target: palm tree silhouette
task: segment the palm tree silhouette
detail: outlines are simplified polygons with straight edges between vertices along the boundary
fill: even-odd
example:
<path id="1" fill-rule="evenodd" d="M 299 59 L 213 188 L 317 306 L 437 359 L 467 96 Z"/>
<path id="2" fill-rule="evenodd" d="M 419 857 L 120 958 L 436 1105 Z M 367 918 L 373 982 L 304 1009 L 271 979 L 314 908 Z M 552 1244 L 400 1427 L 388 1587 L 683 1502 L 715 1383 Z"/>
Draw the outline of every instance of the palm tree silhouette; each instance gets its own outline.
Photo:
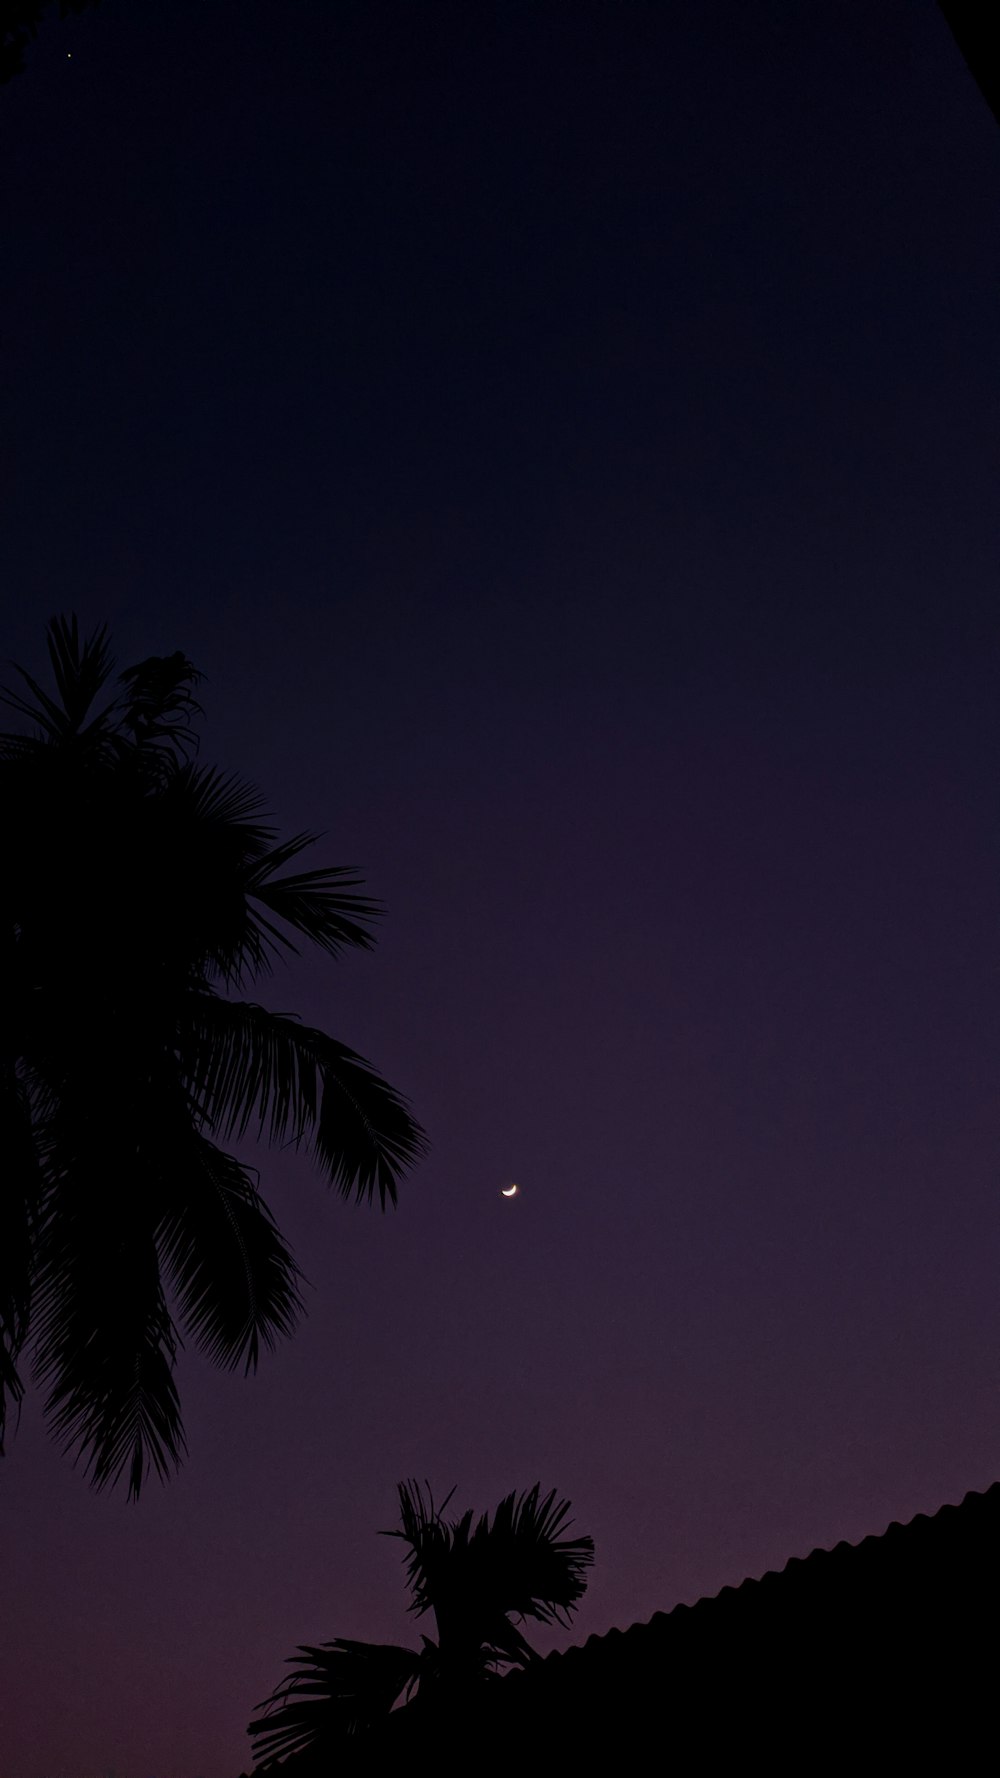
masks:
<path id="1" fill-rule="evenodd" d="M 346 869 L 288 870 L 315 836 L 278 840 L 255 788 L 195 760 L 196 671 L 182 654 L 145 661 L 114 678 L 106 629 L 81 642 L 76 620 L 56 619 L 47 630 L 55 696 L 18 668 L 27 695 L 8 689 L 3 700 L 33 725 L 30 733 L 0 735 L 0 788 L 7 846 L 0 896 L 3 996 L 0 1017 L 0 1147 L 5 1173 L 0 1199 L 0 1453 L 6 1407 L 24 1395 L 18 1360 L 30 1335 L 51 1424 L 101 1487 L 126 1475 L 134 1498 L 151 1466 L 162 1478 L 180 1462 L 185 1443 L 173 1371 L 179 1324 L 221 1366 L 255 1368 L 261 1351 L 291 1330 L 301 1306 L 297 1266 L 259 1192 L 254 1172 L 215 1141 L 252 1134 L 272 1144 L 303 1142 L 340 1195 L 394 1204 L 399 1177 L 424 1149 L 423 1134 L 396 1093 L 358 1055 L 323 1032 L 237 996 L 303 939 L 334 957 L 348 947 L 368 948 L 377 905 L 358 894 L 358 878 Z"/>
<path id="2" fill-rule="evenodd" d="M 406 1567 L 413 1614 L 434 1613 L 438 1639 L 423 1636 L 421 1649 L 337 1639 L 317 1647 L 302 1644 L 291 1660 L 294 1670 L 257 1709 L 263 1713 L 249 1723 L 255 1763 L 300 1754 L 320 1762 L 342 1746 L 345 1738 L 374 1728 L 401 1699 L 435 1700 L 446 1708 L 466 1699 L 473 1688 L 540 1659 L 512 1619 L 567 1624 L 586 1588 L 586 1572 L 593 1561 L 593 1540 L 590 1536 L 566 1537 L 570 1502 L 556 1499 L 554 1490 L 541 1499 L 539 1483 L 520 1496 L 512 1492 L 498 1504 L 491 1522 L 487 1513 L 476 1519 L 472 1510 L 449 1522 L 443 1516 L 452 1494 L 436 1509 L 429 1490 L 412 1481 L 399 1484 L 400 1525 L 383 1534 L 401 1539 L 407 1547 Z"/>

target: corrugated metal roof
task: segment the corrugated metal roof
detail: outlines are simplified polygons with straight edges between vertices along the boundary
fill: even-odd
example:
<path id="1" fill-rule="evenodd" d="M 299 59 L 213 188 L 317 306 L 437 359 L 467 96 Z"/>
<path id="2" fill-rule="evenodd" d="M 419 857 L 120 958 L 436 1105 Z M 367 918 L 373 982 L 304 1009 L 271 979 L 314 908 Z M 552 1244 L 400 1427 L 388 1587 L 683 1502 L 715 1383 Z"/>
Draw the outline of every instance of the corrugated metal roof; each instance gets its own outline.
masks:
<path id="1" fill-rule="evenodd" d="M 772 1622 L 779 1616 L 800 1621 L 802 1611 L 827 1612 L 836 1606 L 871 1604 L 882 1598 L 897 1611 L 905 1600 L 911 1610 L 913 1597 L 939 1600 L 942 1590 L 964 1591 L 985 1585 L 987 1574 L 1000 1580 L 1000 1485 L 996 1483 L 984 1492 L 969 1492 L 959 1504 L 945 1504 L 934 1515 L 919 1514 L 905 1523 L 893 1521 L 884 1532 L 867 1536 L 855 1545 L 843 1540 L 831 1548 L 817 1548 L 804 1558 L 793 1557 L 782 1567 L 689 1604 L 679 1604 L 627 1629 L 591 1635 L 584 1644 L 553 1652 L 527 1673 L 510 1675 L 511 1682 L 551 1683 L 557 1674 L 624 1657 L 632 1660 L 650 1645 L 685 1637 L 704 1626 L 765 1617 Z"/>
<path id="2" fill-rule="evenodd" d="M 493 1770 L 548 1771 L 556 1764 L 639 1764 L 668 1721 L 672 1754 L 694 1771 L 738 1769 L 750 1739 L 772 1759 L 772 1770 L 809 1772 L 825 1768 L 815 1745 L 806 1757 L 802 1743 L 821 1722 L 824 1747 L 839 1738 L 855 1747 L 848 1769 L 867 1772 L 855 1749 L 859 1735 L 897 1770 L 900 1758 L 923 1760 L 932 1733 L 947 1733 L 949 1752 L 943 1771 L 973 1770 L 961 1760 L 987 1734 L 995 1746 L 1000 1599 L 1000 1484 L 851 1544 L 844 1541 L 721 1592 L 552 1654 L 477 1693 L 461 1711 L 437 1709 L 429 1698 L 396 1711 L 379 1733 L 359 1738 L 337 1761 L 341 1770 L 381 1772 L 399 1759 L 433 1757 L 438 1773 Z M 315 1768 L 291 1759 L 280 1770 L 283 1778 L 303 1778 Z"/>

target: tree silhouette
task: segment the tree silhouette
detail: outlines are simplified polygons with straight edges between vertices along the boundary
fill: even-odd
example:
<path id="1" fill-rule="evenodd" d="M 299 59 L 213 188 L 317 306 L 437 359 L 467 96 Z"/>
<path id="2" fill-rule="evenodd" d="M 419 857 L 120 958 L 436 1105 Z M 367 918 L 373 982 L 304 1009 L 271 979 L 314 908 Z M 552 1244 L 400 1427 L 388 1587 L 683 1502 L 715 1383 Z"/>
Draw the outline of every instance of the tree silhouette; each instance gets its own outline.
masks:
<path id="1" fill-rule="evenodd" d="M 2 694 L 32 732 L 0 735 L 0 798 L 7 852 L 0 887 L 0 1158 L 0 1453 L 7 1403 L 22 1401 L 21 1355 L 29 1339 L 50 1422 L 67 1447 L 82 1455 L 97 1487 L 126 1477 L 135 1498 L 151 1465 L 162 1478 L 180 1462 L 185 1443 L 173 1371 L 180 1326 L 221 1366 L 255 1369 L 261 1349 L 291 1331 L 301 1306 L 298 1268 L 259 1192 L 254 1172 L 218 1143 L 234 1136 L 303 1144 L 341 1196 L 394 1204 L 399 1177 L 424 1149 L 423 1134 L 396 1093 L 358 1055 L 323 1032 L 237 996 L 303 939 L 334 957 L 347 947 L 369 948 L 377 905 L 358 894 L 358 877 L 339 868 L 289 869 L 316 836 L 276 837 L 254 788 L 195 760 L 196 670 L 182 654 L 144 661 L 116 679 L 106 629 L 81 642 L 76 620 L 56 619 L 47 630 L 55 696 L 18 668 L 24 690 Z"/>
<path id="2" fill-rule="evenodd" d="M 1000 123 L 1000 61 L 996 48 L 996 20 L 990 8 L 978 0 L 939 0 L 939 8 L 967 65 L 995 119 Z"/>
<path id="3" fill-rule="evenodd" d="M 50 0 L 0 0 L 0 84 L 6 83 L 25 69 L 25 53 L 29 43 L 35 39 L 44 13 L 49 8 Z M 60 18 L 81 13 L 89 7 L 98 5 L 100 0 L 58 0 L 58 13 Z"/>
<path id="4" fill-rule="evenodd" d="M 423 1636 L 421 1649 L 336 1639 L 319 1647 L 301 1645 L 291 1660 L 294 1670 L 257 1709 L 263 1712 L 248 1725 L 256 1763 L 292 1754 L 326 1760 L 349 1737 L 376 1727 L 402 1698 L 433 1699 L 446 1708 L 463 1702 L 474 1688 L 539 1658 L 512 1619 L 567 1623 L 586 1589 L 586 1571 L 593 1561 L 593 1540 L 589 1536 L 567 1537 L 569 1502 L 557 1500 L 554 1490 L 541 1499 L 539 1483 L 519 1496 L 513 1491 L 497 1505 L 492 1521 L 486 1513 L 477 1520 L 471 1510 L 453 1521 L 443 1518 L 452 1494 L 436 1509 L 430 1492 L 413 1481 L 399 1485 L 400 1525 L 384 1534 L 404 1541 L 411 1613 L 435 1616 L 437 1640 Z"/>

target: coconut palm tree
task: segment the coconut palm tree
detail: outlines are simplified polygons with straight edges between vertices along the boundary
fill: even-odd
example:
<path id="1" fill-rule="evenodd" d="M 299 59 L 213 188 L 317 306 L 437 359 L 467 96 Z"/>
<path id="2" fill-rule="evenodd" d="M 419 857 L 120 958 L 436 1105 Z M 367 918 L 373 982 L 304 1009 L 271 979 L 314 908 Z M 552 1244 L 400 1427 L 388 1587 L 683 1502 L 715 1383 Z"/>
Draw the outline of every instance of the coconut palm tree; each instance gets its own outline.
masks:
<path id="1" fill-rule="evenodd" d="M 400 1525 L 385 1534 L 403 1541 L 411 1612 L 435 1617 L 437 1640 L 423 1636 L 421 1649 L 338 1639 L 320 1646 L 301 1645 L 291 1661 L 295 1671 L 278 1685 L 249 1726 L 256 1763 L 293 1755 L 319 1767 L 349 1737 L 378 1726 L 401 1699 L 436 1700 L 446 1708 L 461 1703 L 475 1687 L 539 1659 L 514 1620 L 567 1624 L 586 1588 L 586 1572 L 593 1560 L 593 1540 L 588 1536 L 568 1537 L 570 1503 L 551 1492 L 541 1499 L 539 1483 L 524 1493 L 505 1496 L 491 1518 L 468 1511 L 453 1521 L 443 1516 L 452 1494 L 436 1509 L 430 1492 L 411 1482 L 399 1484 Z"/>
<path id="2" fill-rule="evenodd" d="M 134 1498 L 151 1466 L 162 1478 L 179 1463 L 185 1445 L 173 1367 L 181 1329 L 222 1366 L 256 1368 L 261 1349 L 290 1332 L 301 1307 L 297 1267 L 260 1193 L 255 1172 L 221 1144 L 249 1136 L 310 1149 L 323 1175 L 343 1196 L 394 1204 L 400 1176 L 423 1150 L 423 1134 L 396 1093 L 354 1052 L 326 1034 L 241 996 L 303 940 L 335 957 L 348 947 L 369 948 L 376 904 L 358 894 L 358 877 L 342 868 L 290 869 L 315 836 L 278 839 L 255 788 L 196 760 L 196 671 L 183 655 L 146 660 L 116 677 L 105 629 L 82 641 L 75 618 L 48 626 L 53 695 L 20 669 L 21 689 L 4 694 L 29 731 L 0 736 L 0 803 L 6 846 L 0 893 L 0 1439 L 5 1408 L 23 1397 L 21 1359 L 29 1341 L 51 1424 L 101 1487 L 125 1475 Z"/>

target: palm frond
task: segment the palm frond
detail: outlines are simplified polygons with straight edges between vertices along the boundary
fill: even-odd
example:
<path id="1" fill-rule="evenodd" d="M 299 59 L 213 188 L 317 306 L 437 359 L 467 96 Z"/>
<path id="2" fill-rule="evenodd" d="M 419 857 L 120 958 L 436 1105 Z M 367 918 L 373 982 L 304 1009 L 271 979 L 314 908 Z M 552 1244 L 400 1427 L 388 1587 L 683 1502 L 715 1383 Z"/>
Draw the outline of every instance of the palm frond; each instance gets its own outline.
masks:
<path id="1" fill-rule="evenodd" d="M 24 765 L 30 760 L 36 759 L 49 745 L 45 740 L 36 735 L 28 735 L 15 731 L 0 731 L 0 762 L 8 770 L 11 765 Z M 0 703 L 10 704 L 11 700 L 7 691 L 0 689 Z"/>
<path id="2" fill-rule="evenodd" d="M 541 1657 L 506 1614 L 498 1611 L 491 1614 L 485 1609 L 481 1616 L 473 1615 L 474 1635 L 480 1639 L 479 1646 L 486 1677 L 500 1674 L 510 1667 L 525 1668 L 539 1661 Z"/>
<path id="3" fill-rule="evenodd" d="M 377 903 L 358 893 L 360 878 L 348 867 L 325 867 L 281 876 L 280 872 L 315 841 L 313 834 L 301 833 L 282 841 L 266 817 L 260 792 L 234 776 L 189 762 L 173 773 L 157 806 L 160 831 L 173 856 L 185 859 L 188 879 L 198 885 L 204 961 L 232 987 L 268 972 L 281 954 L 296 953 L 301 938 L 337 957 L 346 948 L 370 949 L 374 941 L 365 927 L 381 912 Z"/>
<path id="4" fill-rule="evenodd" d="M 7 700 L 29 732 L 0 736 L 0 793 L 9 845 L 0 887 L 0 1063 L 21 1086 L 38 1179 L 8 1190 L 0 1209 L 0 1438 L 5 1405 L 21 1400 L 20 1354 L 30 1336 L 54 1426 L 103 1487 L 125 1474 L 134 1495 L 151 1467 L 163 1476 L 180 1458 L 184 1443 L 173 1370 L 178 1339 L 160 1270 L 174 1290 L 178 1320 L 220 1364 L 255 1366 L 262 1348 L 290 1331 L 300 1307 L 297 1268 L 248 1171 L 212 1139 L 253 1128 L 272 1142 L 303 1142 L 342 1196 L 394 1203 L 401 1176 L 425 1149 L 424 1135 L 403 1101 L 361 1056 L 316 1029 L 223 996 L 304 940 L 335 956 L 347 947 L 368 949 L 378 908 L 348 868 L 300 868 L 314 835 L 280 839 L 252 785 L 193 761 L 196 671 L 184 654 L 149 658 L 115 676 L 106 628 L 84 637 L 75 618 L 58 618 L 48 628 L 53 691 L 25 672 Z M 0 1136 L 9 1158 L 17 1144 L 7 1127 L 16 1095 L 0 1107 Z"/>
<path id="5" fill-rule="evenodd" d="M 249 1723 L 255 1762 L 311 1752 L 334 1758 L 345 1739 L 370 1728 L 388 1716 L 398 1699 L 410 1691 L 421 1675 L 422 1655 L 406 1647 L 337 1639 L 318 1647 L 302 1644 L 290 1662 L 295 1669 L 257 1709 L 263 1713 Z"/>
<path id="6" fill-rule="evenodd" d="M 324 1036 L 318 1057 L 322 1072 L 323 1092 L 315 1139 L 315 1153 L 329 1180 L 343 1196 L 371 1200 L 376 1191 L 382 1208 L 397 1202 L 397 1186 L 402 1174 L 426 1152 L 426 1137 L 399 1095 L 374 1071 L 365 1059 L 334 1040 Z"/>
<path id="7" fill-rule="evenodd" d="M 248 894 L 289 931 L 258 915 L 258 919 L 276 944 L 294 953 L 299 949 L 290 933 L 298 934 L 336 958 L 347 948 L 372 950 L 375 940 L 362 923 L 381 916 L 381 904 L 354 892 L 362 882 L 351 867 L 322 867 L 277 878 L 270 873 L 315 841 L 316 836 L 304 834 L 274 848 L 268 856 L 255 863 L 248 882 Z"/>
<path id="8" fill-rule="evenodd" d="M 199 1133 L 188 1130 L 164 1159 L 164 1189 L 170 1201 L 158 1229 L 159 1246 L 178 1296 L 183 1324 L 213 1361 L 230 1369 L 242 1363 L 247 1374 L 258 1366 L 261 1344 L 272 1349 L 278 1338 L 292 1332 L 302 1306 L 296 1281 L 300 1273 L 247 1169 Z"/>
<path id="9" fill-rule="evenodd" d="M 434 1608 L 447 1586 L 450 1560 L 454 1541 L 454 1526 L 447 1523 L 442 1515 L 456 1491 L 451 1489 L 439 1506 L 435 1506 L 430 1484 L 426 1482 L 423 1487 L 414 1479 L 398 1484 L 397 1491 L 400 1509 L 400 1526 L 380 1533 L 401 1540 L 407 1545 L 409 1553 L 404 1559 L 411 1596 L 410 1610 L 419 1616 Z"/>
<path id="10" fill-rule="evenodd" d="M 4 1163 L 4 1179 L 0 1197 L 0 1457 L 3 1453 L 8 1401 L 19 1410 L 23 1394 L 23 1383 L 17 1363 L 28 1332 L 30 1316 L 33 1235 L 42 1204 L 43 1186 L 34 1142 L 28 1098 L 9 1064 L 0 1076 L 0 1149 Z"/>
<path id="11" fill-rule="evenodd" d="M 259 856 L 276 840 L 276 830 L 269 825 L 250 819 L 263 811 L 265 804 L 259 789 L 236 776 L 218 768 L 188 763 L 171 788 L 171 794 L 185 798 L 195 819 L 204 827 L 214 827 L 235 837 L 235 848 L 241 856 Z"/>
<path id="12" fill-rule="evenodd" d="M 0 702 L 33 722 L 49 742 L 57 742 L 63 739 L 68 731 L 68 724 L 65 714 L 26 670 L 13 663 L 15 671 L 28 688 L 34 701 L 29 701 L 9 687 L 0 688 Z"/>
<path id="13" fill-rule="evenodd" d="M 68 619 L 57 616 L 48 625 L 48 651 L 59 698 L 72 732 L 80 732 L 98 694 L 110 680 L 114 667 L 107 626 L 101 626 L 81 643 L 76 615 Z"/>
<path id="14" fill-rule="evenodd" d="M 85 721 L 98 695 L 110 678 L 114 666 L 106 627 L 101 627 L 82 642 L 76 616 L 69 619 L 58 617 L 50 621 L 47 632 L 48 653 L 56 685 L 57 697 L 52 699 L 26 670 L 15 665 L 15 670 L 31 694 L 31 702 L 8 688 L 0 691 L 0 700 L 31 721 L 49 743 L 61 743 L 82 733 Z M 91 722 L 91 728 L 101 723 L 113 707 L 113 702 Z"/>
<path id="15" fill-rule="evenodd" d="M 571 1538 L 561 1535 L 568 1527 L 569 1502 L 557 1499 L 554 1489 L 542 1499 L 539 1484 L 522 1494 L 512 1493 L 500 1502 L 491 1521 L 487 1513 L 476 1520 L 472 1511 L 446 1522 L 443 1506 L 436 1509 L 428 1486 L 426 1501 L 420 1485 L 412 1480 L 399 1486 L 400 1528 L 390 1533 L 408 1544 L 407 1577 L 412 1596 L 411 1610 L 420 1615 L 431 1608 L 437 1620 L 442 1651 L 448 1654 L 453 1647 L 483 1649 L 489 1658 L 526 1662 L 533 1652 L 507 1619 L 512 1615 L 545 1623 L 566 1623 L 586 1589 L 586 1573 L 593 1560 L 593 1540 L 588 1536 Z"/>
<path id="16" fill-rule="evenodd" d="M 47 1386 L 46 1414 L 65 1447 L 82 1460 L 97 1489 L 116 1484 L 127 1473 L 129 1496 L 136 1499 L 151 1468 L 163 1479 L 182 1459 L 184 1441 L 173 1371 L 177 1341 L 161 1284 L 148 1170 L 127 1132 L 108 1131 L 105 1118 L 77 1107 L 73 1114 L 63 1104 L 50 1122 L 42 1161 L 49 1178 L 43 1214 L 35 1239 L 32 1320 L 35 1374 Z"/>
<path id="17" fill-rule="evenodd" d="M 204 713 L 191 688 L 203 677 L 180 650 L 167 657 L 153 656 L 122 672 L 118 680 L 126 690 L 121 718 L 122 725 L 140 745 L 146 748 L 162 749 L 168 757 L 175 759 L 197 745 L 197 736 L 190 719 Z"/>
<path id="18" fill-rule="evenodd" d="M 544 1623 L 566 1623 L 587 1588 L 587 1571 L 593 1562 L 594 1545 L 591 1536 L 568 1537 L 561 1534 L 569 1528 L 570 1501 L 557 1499 L 554 1489 L 542 1498 L 538 1482 L 528 1492 L 508 1494 L 496 1508 L 492 1523 L 484 1513 L 468 1540 L 469 1556 L 484 1596 L 492 1595 L 501 1611 Z"/>
<path id="19" fill-rule="evenodd" d="M 396 1200 L 400 1176 L 425 1152 L 425 1135 L 398 1094 L 361 1057 L 322 1032 L 256 1004 L 200 995 L 192 997 L 184 1016 L 189 1023 L 184 1052 L 191 1058 L 188 1086 L 209 1127 L 225 1137 L 245 1135 L 252 1125 L 273 1144 L 293 1138 L 314 1152 L 332 1185 L 344 1196 L 371 1200 L 377 1191 L 382 1207 Z"/>
<path id="20" fill-rule="evenodd" d="M 451 1710 L 511 1666 L 525 1666 L 539 1659 L 507 1614 L 518 1611 L 546 1621 L 572 1609 L 584 1590 L 586 1570 L 594 1556 L 590 1537 L 567 1538 L 569 1502 L 557 1500 L 554 1490 L 542 1499 L 539 1486 L 504 1498 L 491 1518 L 467 1512 L 455 1520 L 444 1517 L 455 1490 L 436 1505 L 429 1483 L 399 1483 L 400 1525 L 385 1534 L 404 1541 L 413 1612 L 434 1610 L 440 1630 L 437 1642 L 423 1635 L 421 1650 L 338 1640 L 317 1647 L 303 1644 L 292 1659 L 293 1673 L 278 1686 L 249 1725 L 257 1766 L 286 1757 L 310 1773 L 332 1770 L 350 1737 L 383 1722 L 397 1702 L 419 1688 L 418 1710 L 427 1702 Z"/>
<path id="21" fill-rule="evenodd" d="M 284 1143 L 290 1129 L 297 1135 L 311 1130 L 318 1114 L 322 1085 L 313 1048 L 305 1041 L 295 1041 L 307 1031 L 295 1020 L 254 1003 L 230 1000 L 208 993 L 193 995 L 183 1010 L 184 1026 L 182 1053 L 189 1058 L 188 1084 L 192 1100 L 210 1128 L 225 1137 L 244 1137 L 252 1126 L 273 1145 Z"/>

